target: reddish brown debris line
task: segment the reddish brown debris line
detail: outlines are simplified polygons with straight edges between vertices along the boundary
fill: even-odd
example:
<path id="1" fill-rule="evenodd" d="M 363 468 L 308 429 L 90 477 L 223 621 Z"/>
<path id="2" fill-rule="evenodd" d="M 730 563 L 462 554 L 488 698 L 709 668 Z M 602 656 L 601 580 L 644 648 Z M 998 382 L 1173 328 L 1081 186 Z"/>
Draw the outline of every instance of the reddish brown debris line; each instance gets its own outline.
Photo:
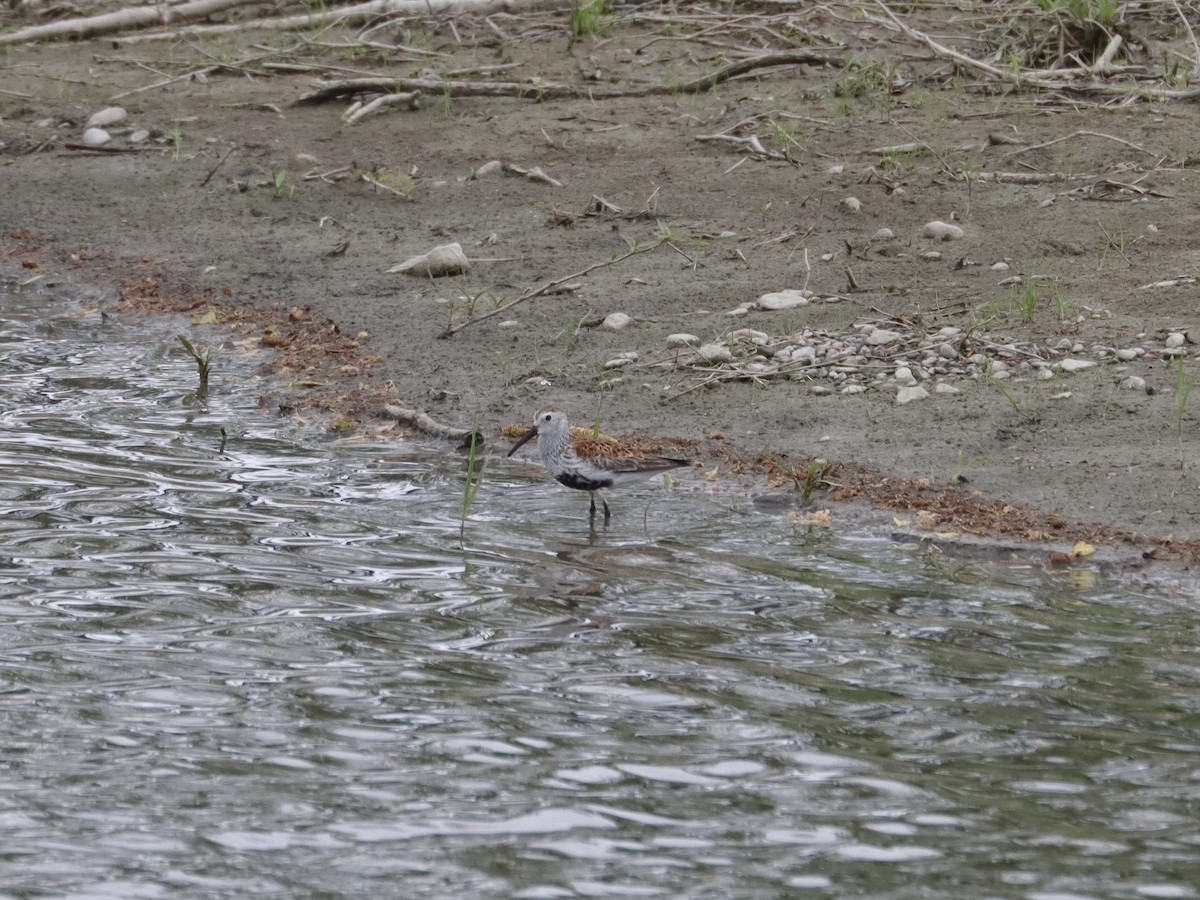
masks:
<path id="1" fill-rule="evenodd" d="M 104 281 L 118 286 L 118 311 L 136 310 L 172 314 L 216 313 L 211 322 L 247 338 L 257 335 L 259 345 L 274 350 L 263 358 L 266 374 L 281 383 L 281 395 L 272 399 L 281 412 L 314 408 L 332 414 L 331 431 L 394 427 L 383 423 L 383 404 L 396 401 L 396 390 L 389 384 L 364 382 L 380 359 L 363 351 L 366 335 L 346 336 L 335 321 L 312 313 L 310 307 L 285 308 L 250 293 L 195 286 L 177 276 L 167 261 L 148 259 L 123 260 L 81 248 L 53 260 L 55 266 L 90 269 L 93 283 Z M 1055 514 L 1015 505 L 955 486 L 886 476 L 852 463 L 835 463 L 824 478 L 835 487 L 814 491 L 813 498 L 835 502 L 864 501 L 876 507 L 918 514 L 918 528 L 931 528 L 931 534 L 957 531 L 981 536 L 1014 538 L 1033 542 L 1121 544 L 1139 550 L 1144 558 L 1200 562 L 1200 541 L 1176 541 L 1170 536 L 1153 538 L 1102 524 L 1072 524 Z M 608 436 L 587 428 L 572 428 L 573 433 L 597 452 L 639 456 L 671 454 L 697 457 L 730 476 L 765 477 L 779 482 L 780 459 L 745 453 L 719 434 L 708 434 L 704 440 L 636 435 Z M 47 264 L 34 233 L 18 228 L 0 236 L 0 261 L 15 262 L 27 270 L 46 271 Z M 528 431 L 528 425 L 506 425 L 499 436 L 514 441 Z M 814 460 L 804 459 L 788 463 L 802 474 Z"/>

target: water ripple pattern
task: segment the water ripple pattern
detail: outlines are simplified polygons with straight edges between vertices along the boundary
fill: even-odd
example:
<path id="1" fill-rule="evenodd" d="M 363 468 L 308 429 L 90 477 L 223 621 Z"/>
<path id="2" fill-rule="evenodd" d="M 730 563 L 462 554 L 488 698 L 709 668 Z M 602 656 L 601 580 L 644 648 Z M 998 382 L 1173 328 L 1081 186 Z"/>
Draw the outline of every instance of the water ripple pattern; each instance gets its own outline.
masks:
<path id="1" fill-rule="evenodd" d="M 1200 637 L 1191 590 L 1081 572 L 936 561 L 872 536 L 815 533 L 687 473 L 677 491 L 652 484 L 615 496 L 613 527 L 589 534 L 585 500 L 531 468 L 492 456 L 459 546 L 464 460 L 440 447 L 344 440 L 258 411 L 251 364 L 226 351 L 206 402 L 194 396 L 195 369 L 167 332 L 107 323 L 36 294 L 0 294 L 0 542 L 0 823 L 0 890 L 7 896 L 116 897 L 1020 897 L 1196 897 L 1200 859 Z"/>

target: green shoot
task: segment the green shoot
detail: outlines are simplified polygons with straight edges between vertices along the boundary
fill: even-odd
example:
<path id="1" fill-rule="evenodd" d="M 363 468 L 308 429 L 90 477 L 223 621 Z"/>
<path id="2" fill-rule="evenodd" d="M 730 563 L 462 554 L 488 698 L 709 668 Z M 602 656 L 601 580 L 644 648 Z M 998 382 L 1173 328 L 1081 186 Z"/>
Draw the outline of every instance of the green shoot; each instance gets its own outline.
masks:
<path id="1" fill-rule="evenodd" d="M 467 439 L 468 443 L 468 451 L 467 468 L 461 505 L 460 528 L 460 549 L 464 547 L 465 525 L 480 485 L 482 468 L 481 463 L 477 456 L 477 451 L 482 439 L 477 429 L 473 427 Z"/>
<path id="2" fill-rule="evenodd" d="M 570 20 L 572 39 L 589 35 L 598 34 L 606 28 L 610 19 L 610 7 L 609 0 L 576 0 L 576 4 Z"/>
<path id="3" fill-rule="evenodd" d="M 202 397 L 207 393 L 209 377 L 213 352 L 212 348 L 197 349 L 186 337 L 180 334 L 177 338 L 186 351 L 197 363 L 199 382 L 197 394 Z"/>

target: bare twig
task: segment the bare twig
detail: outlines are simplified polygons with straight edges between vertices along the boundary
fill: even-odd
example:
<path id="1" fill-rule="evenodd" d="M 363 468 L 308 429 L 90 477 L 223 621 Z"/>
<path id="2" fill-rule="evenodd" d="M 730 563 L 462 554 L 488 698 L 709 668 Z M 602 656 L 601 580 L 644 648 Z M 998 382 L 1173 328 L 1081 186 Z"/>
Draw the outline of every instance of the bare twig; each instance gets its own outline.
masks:
<path id="1" fill-rule="evenodd" d="M 1123 145 L 1160 160 L 1160 155 L 1131 142 L 1108 134 L 1086 130 L 1077 130 L 1070 134 L 1035 145 L 1025 146 L 1004 154 L 1001 158 L 1005 159 L 1031 151 L 1048 147 L 1058 143 L 1066 141 L 1079 136 L 1089 136 L 1103 138 Z"/>
<path id="2" fill-rule="evenodd" d="M 439 337 L 447 338 L 470 326 L 508 311 L 517 305 L 535 297 L 549 293 L 557 287 L 574 279 L 584 276 L 597 269 L 617 264 L 632 257 L 658 248 L 663 242 L 658 241 L 640 247 L 636 247 L 610 259 L 592 264 L 577 272 L 551 280 L 538 287 L 528 289 L 510 301 L 488 312 L 446 329 Z"/>

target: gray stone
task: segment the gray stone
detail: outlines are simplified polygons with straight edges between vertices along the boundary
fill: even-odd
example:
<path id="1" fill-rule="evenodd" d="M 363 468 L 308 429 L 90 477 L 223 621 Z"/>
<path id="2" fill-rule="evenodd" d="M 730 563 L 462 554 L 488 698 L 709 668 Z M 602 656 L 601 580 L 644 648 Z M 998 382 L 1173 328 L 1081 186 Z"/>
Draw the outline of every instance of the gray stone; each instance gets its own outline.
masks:
<path id="1" fill-rule="evenodd" d="M 1063 372 L 1071 374 L 1097 366 L 1097 362 L 1092 360 L 1069 358 L 1061 361 L 1059 365 Z"/>
<path id="2" fill-rule="evenodd" d="M 913 401 L 926 399 L 929 395 L 928 391 L 922 386 L 910 386 L 902 387 L 897 393 L 896 400 L 897 404 L 902 405 Z"/>

